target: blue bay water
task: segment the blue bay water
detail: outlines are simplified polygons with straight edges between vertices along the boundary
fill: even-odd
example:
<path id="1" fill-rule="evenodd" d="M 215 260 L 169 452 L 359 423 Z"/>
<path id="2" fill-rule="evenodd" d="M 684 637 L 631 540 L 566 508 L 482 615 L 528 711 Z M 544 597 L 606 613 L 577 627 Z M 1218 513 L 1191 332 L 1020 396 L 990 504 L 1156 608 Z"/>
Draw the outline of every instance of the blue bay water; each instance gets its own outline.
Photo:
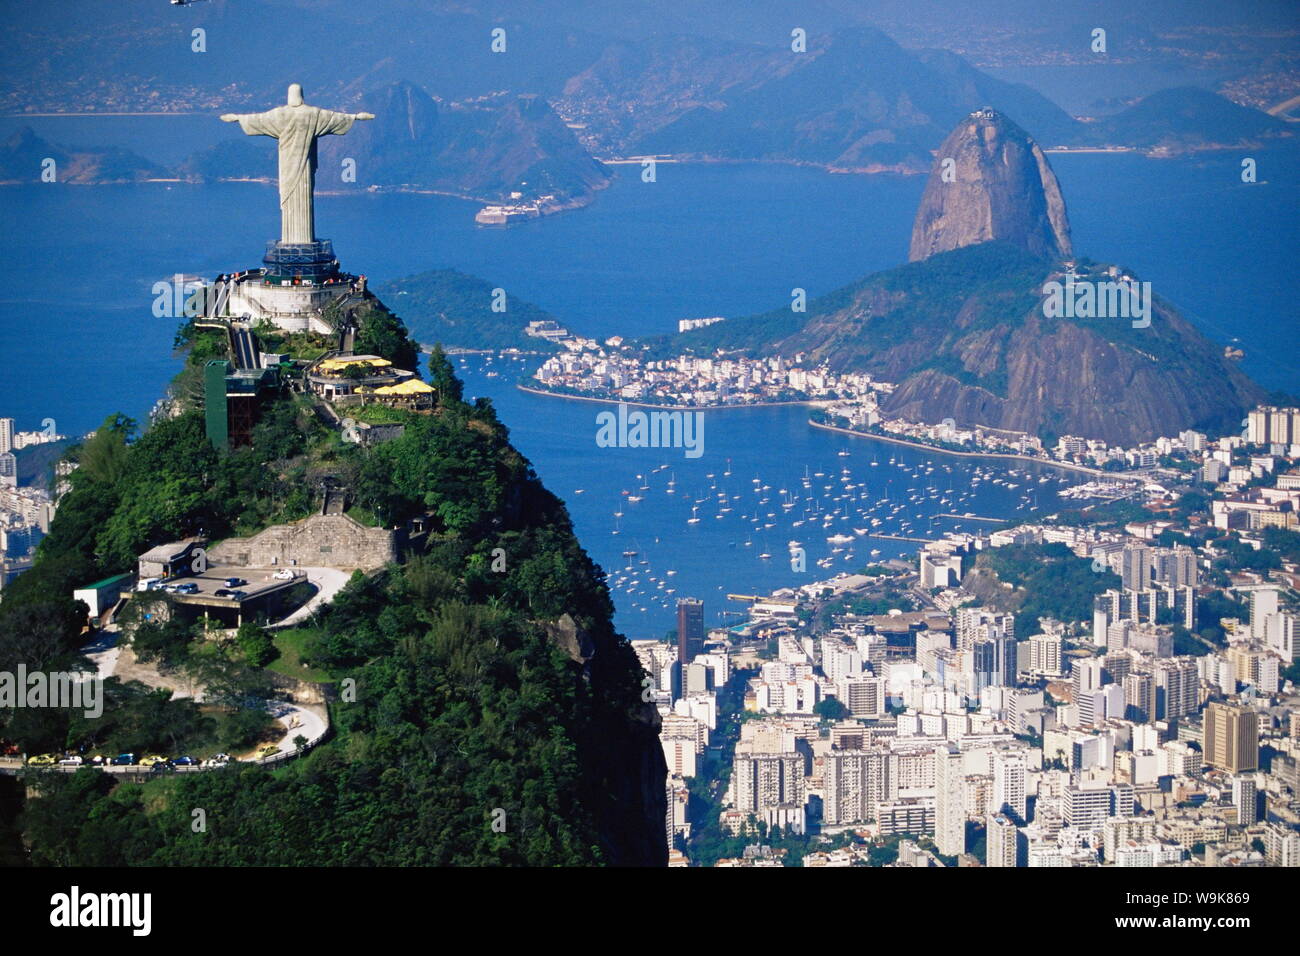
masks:
<path id="1" fill-rule="evenodd" d="M 616 182 L 587 209 L 506 229 L 476 228 L 470 202 L 425 195 L 326 195 L 318 199 L 318 223 L 348 268 L 379 280 L 444 266 L 476 274 L 551 311 L 572 328 L 598 336 L 665 333 L 682 317 L 749 314 L 786 304 L 796 285 L 815 295 L 904 260 L 914 209 L 924 184 L 920 177 L 844 176 L 773 165 L 659 165 L 657 183 L 641 183 L 638 167 L 615 167 Z M 531 396 L 513 389 L 523 366 L 473 360 L 464 366 L 468 393 L 492 395 L 514 438 L 549 487 L 568 502 L 584 545 L 623 584 L 616 591 L 620 626 L 633 636 L 659 635 L 672 624 L 669 590 L 704 597 L 713 623 L 727 592 L 756 593 L 824 573 L 812 563 L 831 554 L 827 536 L 864 525 L 857 513 L 829 528 L 790 525 L 802 511 L 780 509 L 779 489 L 801 493 L 804 467 L 825 472 L 834 492 L 817 491 L 828 511 L 845 483 L 868 486 L 862 508 L 891 493 L 891 509 L 905 489 L 969 485 L 975 464 L 809 429 L 802 408 L 707 413 L 705 457 L 595 448 L 595 405 Z M 279 228 L 273 187 L 234 184 L 89 187 L 46 185 L 0 188 L 4 228 L 0 233 L 0 411 L 28 430 L 52 416 L 63 432 L 82 433 L 116 410 L 142 418 L 180 364 L 169 352 L 176 321 L 152 317 L 152 283 L 178 273 L 210 274 L 258 265 L 263 245 Z M 1300 391 L 1290 257 L 1296 246 L 1296 163 L 1280 154 L 1260 155 L 1260 185 L 1240 184 L 1239 157 L 1225 153 L 1198 160 L 1153 161 L 1134 156 L 1054 155 L 1080 253 L 1130 266 L 1219 341 L 1239 340 L 1246 369 L 1269 387 Z M 894 532 L 910 516 L 909 536 L 923 537 L 946 526 L 928 515 L 949 510 L 1006 518 L 1032 492 L 1047 506 L 1057 481 L 1038 481 L 1011 490 L 985 477 L 974 496 L 953 509 L 932 499 L 890 518 Z M 884 557 L 914 552 L 916 544 L 875 539 L 834 555 L 837 570 L 865 564 L 873 547 Z M 808 575 L 791 573 L 786 543 L 800 540 L 808 552 Z M 639 489 L 635 476 L 665 464 L 637 504 L 617 503 Z M 917 486 L 916 465 L 928 459 L 937 467 Z M 720 491 L 735 505 L 718 519 Z M 675 473 L 677 494 L 666 495 L 666 480 Z M 754 477 L 770 491 L 751 495 Z M 688 525 L 696 499 L 701 520 Z"/>

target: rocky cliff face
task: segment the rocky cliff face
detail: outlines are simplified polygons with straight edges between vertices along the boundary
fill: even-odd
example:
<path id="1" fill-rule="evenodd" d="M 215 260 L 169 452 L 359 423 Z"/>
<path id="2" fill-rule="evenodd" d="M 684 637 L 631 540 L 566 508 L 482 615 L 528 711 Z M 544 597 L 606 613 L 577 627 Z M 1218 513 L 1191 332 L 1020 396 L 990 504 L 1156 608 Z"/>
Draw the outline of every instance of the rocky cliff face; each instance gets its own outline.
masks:
<path id="1" fill-rule="evenodd" d="M 908 261 L 916 261 L 941 252 L 992 240 L 1007 241 L 1039 257 L 1058 259 L 1072 255 L 1069 226 L 1060 186 L 1040 147 L 1022 129 L 996 111 L 985 109 L 974 112 L 954 129 L 939 147 L 914 224 Z"/>
<path id="2" fill-rule="evenodd" d="M 1265 392 L 1168 303 L 1154 296 L 1149 327 L 1137 328 L 1126 318 L 1049 318 L 1043 313 L 1043 283 L 1061 277 L 1059 269 L 1004 242 L 988 242 L 948 252 L 870 277 L 809 304 L 809 317 L 802 329 L 777 343 L 774 351 L 787 355 L 803 352 L 838 369 L 866 371 L 899 387 L 880 401 L 887 415 L 934 423 L 950 417 L 962 424 L 979 424 L 1034 433 L 1072 434 L 1127 445 L 1190 428 L 1219 432 L 1235 429 L 1247 408 L 1265 399 Z"/>

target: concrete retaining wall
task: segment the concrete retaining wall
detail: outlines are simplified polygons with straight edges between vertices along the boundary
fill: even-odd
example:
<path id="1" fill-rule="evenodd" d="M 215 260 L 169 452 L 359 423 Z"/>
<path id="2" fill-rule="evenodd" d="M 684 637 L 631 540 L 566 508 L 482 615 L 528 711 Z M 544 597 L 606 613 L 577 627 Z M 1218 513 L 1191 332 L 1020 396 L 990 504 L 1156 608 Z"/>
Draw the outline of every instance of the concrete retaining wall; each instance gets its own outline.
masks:
<path id="1" fill-rule="evenodd" d="M 226 539 L 208 549 L 209 561 L 215 565 L 255 567 L 287 566 L 328 567 L 369 571 L 398 560 L 396 533 L 390 530 L 365 527 L 347 515 L 314 515 L 293 524 L 272 526 L 251 537 Z"/>

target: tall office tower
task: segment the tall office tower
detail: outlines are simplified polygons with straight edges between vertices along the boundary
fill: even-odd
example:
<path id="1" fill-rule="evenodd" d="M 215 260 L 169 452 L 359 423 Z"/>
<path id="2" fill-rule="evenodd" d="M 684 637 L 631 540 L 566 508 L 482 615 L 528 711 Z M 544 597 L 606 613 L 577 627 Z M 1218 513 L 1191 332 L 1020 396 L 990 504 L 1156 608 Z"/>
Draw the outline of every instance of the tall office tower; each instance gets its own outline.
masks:
<path id="1" fill-rule="evenodd" d="M 1151 554 L 1150 549 L 1142 545 L 1131 545 L 1125 547 L 1122 554 L 1121 571 L 1122 586 L 1126 590 L 1144 590 L 1150 587 L 1151 581 Z"/>
<path id="2" fill-rule="evenodd" d="M 1199 707 L 1200 679 L 1196 659 L 1192 657 L 1176 657 L 1156 660 L 1151 667 L 1156 681 L 1157 707 L 1157 719 L 1172 720 L 1195 712 Z"/>
<path id="3" fill-rule="evenodd" d="M 804 802 L 804 757 L 796 751 L 784 753 L 761 753 L 748 742 L 743 741 L 735 746 L 733 794 L 737 808 L 743 812 L 761 815 L 766 809 L 785 803 L 802 806 Z"/>
<path id="4" fill-rule="evenodd" d="M 878 804 L 896 798 L 898 789 L 891 769 L 897 757 L 882 750 L 831 750 L 823 757 L 823 823 L 833 825 L 875 819 Z"/>
<path id="5" fill-rule="evenodd" d="M 965 834 L 966 815 L 964 802 L 966 789 L 962 755 L 955 746 L 945 743 L 934 750 L 936 807 L 936 844 L 941 854 L 955 856 L 964 853 L 966 849 Z"/>
<path id="6" fill-rule="evenodd" d="M 1003 640 L 981 639 L 974 641 L 969 651 L 962 655 L 964 690 L 972 699 L 978 700 L 985 687 L 1014 685 L 1014 678 L 1009 682 L 1005 680 L 1002 673 L 1002 661 L 1006 657 L 1001 647 Z"/>
<path id="7" fill-rule="evenodd" d="M 1156 686 L 1154 678 L 1149 673 L 1128 673 L 1122 681 L 1125 705 L 1125 718 L 1136 723 L 1149 724 L 1156 720 Z"/>
<path id="8" fill-rule="evenodd" d="M 702 653 L 705 634 L 703 602 L 695 598 L 680 598 L 677 603 L 678 647 L 679 660 L 684 664 L 689 663 L 697 654 Z"/>
<path id="9" fill-rule="evenodd" d="M 0 454 L 10 453 L 13 449 L 14 443 L 14 418 L 0 418 Z"/>
<path id="10" fill-rule="evenodd" d="M 1253 777 L 1243 776 L 1235 776 L 1232 781 L 1232 801 L 1237 810 L 1239 826 L 1249 826 L 1254 824 L 1258 821 L 1257 804 L 1257 787 Z"/>
<path id="11" fill-rule="evenodd" d="M 1027 806 L 1026 783 L 1027 767 L 1025 753 L 1017 750 L 1004 750 L 993 753 L 993 779 L 992 798 L 990 810 L 993 814 L 1010 814 L 1017 823 L 1022 825 L 1027 822 Z"/>
<path id="12" fill-rule="evenodd" d="M 1206 706 L 1204 721 L 1204 761 L 1208 766 L 1234 774 L 1258 769 L 1258 720 L 1254 711 L 1246 707 L 1222 702 L 1212 702 Z"/>
<path id="13" fill-rule="evenodd" d="M 988 815 L 986 830 L 986 865 L 990 867 L 1014 867 L 1018 865 L 1017 857 L 1019 832 L 1016 824 L 1003 813 Z"/>

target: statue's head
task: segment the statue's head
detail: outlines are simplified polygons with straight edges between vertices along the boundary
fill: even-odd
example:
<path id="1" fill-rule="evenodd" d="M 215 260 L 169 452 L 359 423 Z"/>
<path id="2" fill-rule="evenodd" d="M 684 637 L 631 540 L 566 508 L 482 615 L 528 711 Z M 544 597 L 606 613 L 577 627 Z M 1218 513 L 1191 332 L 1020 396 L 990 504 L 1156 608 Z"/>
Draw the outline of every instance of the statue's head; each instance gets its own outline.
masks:
<path id="1" fill-rule="evenodd" d="M 304 103 L 301 84 L 293 83 L 288 88 L 287 105 L 292 106 L 302 106 Z"/>

